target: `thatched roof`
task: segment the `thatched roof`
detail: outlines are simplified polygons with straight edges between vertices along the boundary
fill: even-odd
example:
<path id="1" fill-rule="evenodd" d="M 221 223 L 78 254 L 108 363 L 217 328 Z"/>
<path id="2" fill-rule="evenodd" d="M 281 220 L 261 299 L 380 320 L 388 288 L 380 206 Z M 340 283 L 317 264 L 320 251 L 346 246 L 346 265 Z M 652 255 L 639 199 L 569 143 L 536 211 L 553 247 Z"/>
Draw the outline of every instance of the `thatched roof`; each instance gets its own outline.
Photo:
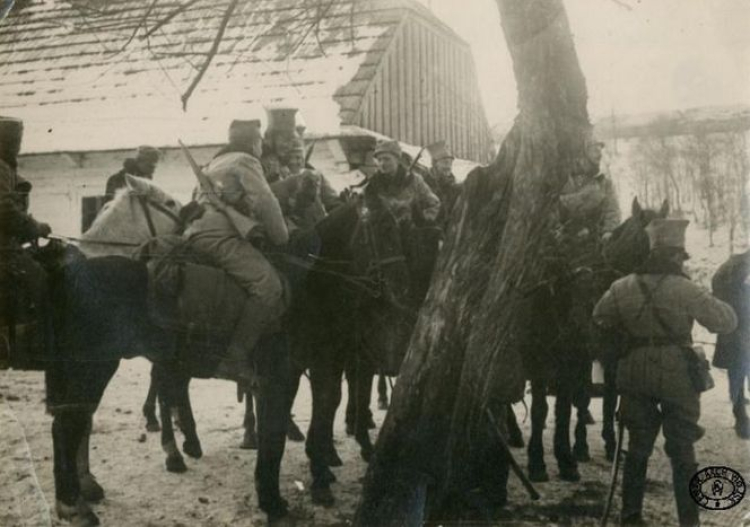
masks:
<path id="1" fill-rule="evenodd" d="M 144 143 L 166 146 L 175 144 L 178 135 L 191 145 L 223 141 L 228 120 L 240 116 L 265 118 L 263 106 L 296 106 L 311 130 L 335 129 L 353 115 L 399 23 L 407 16 L 418 16 L 465 46 L 451 30 L 413 0 L 240 0 L 232 16 L 213 62 L 183 112 L 180 100 L 211 47 L 229 0 L 106 0 L 28 0 L 18 5 L 0 25 L 0 114 L 16 116 L 26 120 L 24 152 L 38 152 L 127 148 Z M 158 22 L 185 3 L 190 7 L 176 14 L 168 23 L 158 27 Z"/>

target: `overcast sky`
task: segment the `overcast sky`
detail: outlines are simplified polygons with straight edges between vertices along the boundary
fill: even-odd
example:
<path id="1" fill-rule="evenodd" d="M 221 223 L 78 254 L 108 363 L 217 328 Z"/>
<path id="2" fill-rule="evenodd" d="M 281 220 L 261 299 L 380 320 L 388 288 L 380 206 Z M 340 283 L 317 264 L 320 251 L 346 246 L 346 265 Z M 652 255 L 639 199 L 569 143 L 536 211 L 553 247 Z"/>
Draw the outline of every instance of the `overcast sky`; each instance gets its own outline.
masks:
<path id="1" fill-rule="evenodd" d="M 589 92 L 589 110 L 592 116 L 661 111 L 713 105 L 750 104 L 750 0 L 564 0 Z M 490 123 L 510 121 L 515 115 L 516 93 L 509 55 L 503 37 L 495 0 L 421 0 L 472 45 L 485 105 Z"/>

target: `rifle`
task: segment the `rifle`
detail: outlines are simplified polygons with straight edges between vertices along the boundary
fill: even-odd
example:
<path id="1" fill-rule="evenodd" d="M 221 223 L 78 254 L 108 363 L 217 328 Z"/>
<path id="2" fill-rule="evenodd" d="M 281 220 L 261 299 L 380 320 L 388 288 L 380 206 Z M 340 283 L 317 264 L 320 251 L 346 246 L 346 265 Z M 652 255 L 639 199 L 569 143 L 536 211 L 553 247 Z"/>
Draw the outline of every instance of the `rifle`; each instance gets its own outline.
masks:
<path id="1" fill-rule="evenodd" d="M 192 169 L 199 183 L 199 185 L 209 201 L 216 209 L 225 215 L 240 235 L 246 237 L 257 222 L 241 214 L 232 207 L 223 202 L 216 192 L 212 183 L 195 160 L 188 149 L 181 140 L 177 140 Z"/>
<path id="2" fill-rule="evenodd" d="M 226 205 L 217 195 L 210 180 L 203 172 L 202 169 L 195 160 L 185 144 L 181 140 L 177 140 L 194 173 L 199 183 L 200 187 L 212 205 L 222 212 L 226 211 Z"/>
<path id="3" fill-rule="evenodd" d="M 314 169 L 309 163 L 309 159 L 310 160 L 316 144 L 316 142 L 312 142 L 309 149 L 307 151 L 305 156 L 305 160 L 304 164 L 305 168 Z"/>
<path id="4" fill-rule="evenodd" d="M 407 173 L 407 175 L 410 174 L 413 169 L 416 165 L 424 151 L 427 147 L 423 146 L 419 151 L 417 155 L 412 162 L 408 168 Z"/>
<path id="5" fill-rule="evenodd" d="M 507 457 L 512 470 L 520 480 L 526 490 L 529 494 L 532 500 L 536 500 L 540 499 L 540 496 L 529 479 L 523 472 L 513 456 L 511 452 L 510 448 L 505 439 L 491 410 L 487 407 L 486 411 L 490 421 L 496 430 L 499 442 Z"/>
<path id="6" fill-rule="evenodd" d="M 622 462 L 623 449 L 622 448 L 624 436 L 624 426 L 621 415 L 618 420 L 618 429 L 616 441 L 616 449 L 612 467 L 610 485 L 604 511 L 600 523 L 600 527 L 606 527 L 612 507 L 615 492 L 617 484 L 617 480 L 620 466 Z"/>

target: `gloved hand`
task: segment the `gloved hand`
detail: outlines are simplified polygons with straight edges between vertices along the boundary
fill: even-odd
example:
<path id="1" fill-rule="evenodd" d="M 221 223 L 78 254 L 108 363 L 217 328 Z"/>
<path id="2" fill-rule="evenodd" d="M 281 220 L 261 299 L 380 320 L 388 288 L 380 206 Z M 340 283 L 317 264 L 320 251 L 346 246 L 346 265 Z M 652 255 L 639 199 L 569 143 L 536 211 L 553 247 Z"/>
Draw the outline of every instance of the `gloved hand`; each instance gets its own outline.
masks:
<path id="1" fill-rule="evenodd" d="M 37 222 L 37 227 L 36 225 L 37 233 L 37 237 L 46 238 L 51 234 L 52 230 L 49 224 L 40 222 Z"/>

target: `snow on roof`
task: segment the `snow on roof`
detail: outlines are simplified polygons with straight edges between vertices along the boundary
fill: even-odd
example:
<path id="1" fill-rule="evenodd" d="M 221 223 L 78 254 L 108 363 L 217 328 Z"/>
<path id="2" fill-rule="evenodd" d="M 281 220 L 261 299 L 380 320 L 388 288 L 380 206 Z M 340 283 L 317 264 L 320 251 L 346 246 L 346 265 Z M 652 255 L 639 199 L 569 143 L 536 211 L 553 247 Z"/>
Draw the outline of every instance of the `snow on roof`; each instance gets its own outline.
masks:
<path id="1" fill-rule="evenodd" d="M 413 0 L 335 0 L 323 3 L 311 0 L 241 0 L 232 16 L 214 60 L 183 111 L 180 100 L 210 48 L 229 0 L 197 0 L 160 28 L 156 24 L 180 5 L 174 2 L 155 2 L 143 0 L 35 0 L 24 3 L 0 23 L 0 113 L 25 119 L 24 153 L 129 148 L 146 143 L 162 147 L 175 145 L 178 137 L 190 145 L 222 143 L 231 118 L 266 118 L 264 107 L 297 106 L 310 132 L 335 130 L 353 115 L 399 23 L 411 11 L 450 31 Z M 321 23 L 314 28 L 310 21 L 319 18 Z"/>

